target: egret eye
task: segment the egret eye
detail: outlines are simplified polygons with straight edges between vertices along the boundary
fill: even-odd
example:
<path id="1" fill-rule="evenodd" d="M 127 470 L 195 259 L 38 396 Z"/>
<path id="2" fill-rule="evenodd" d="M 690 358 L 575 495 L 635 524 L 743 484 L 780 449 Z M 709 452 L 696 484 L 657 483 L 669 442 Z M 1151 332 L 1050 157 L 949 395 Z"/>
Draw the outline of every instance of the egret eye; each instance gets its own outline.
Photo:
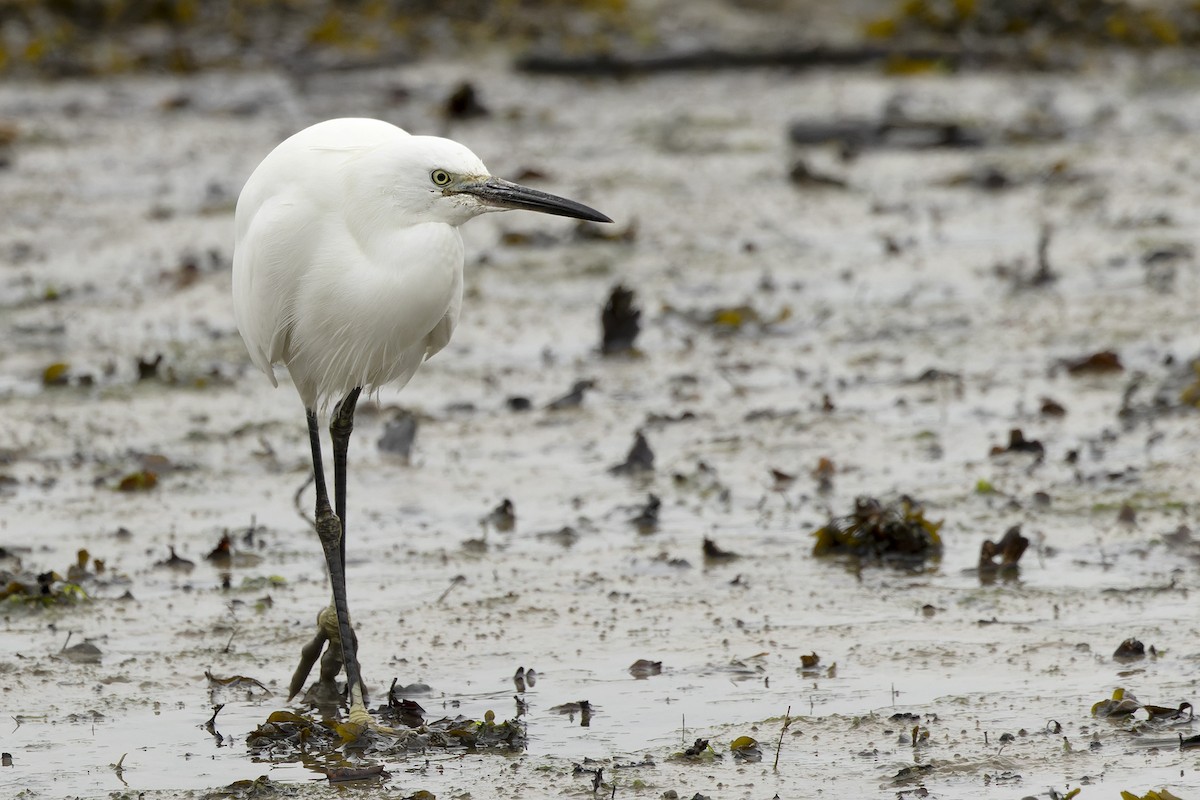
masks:
<path id="1" fill-rule="evenodd" d="M 451 176 L 445 170 L 437 169 L 431 173 L 430 178 L 435 185 L 441 187 L 447 186 L 451 181 Z"/>

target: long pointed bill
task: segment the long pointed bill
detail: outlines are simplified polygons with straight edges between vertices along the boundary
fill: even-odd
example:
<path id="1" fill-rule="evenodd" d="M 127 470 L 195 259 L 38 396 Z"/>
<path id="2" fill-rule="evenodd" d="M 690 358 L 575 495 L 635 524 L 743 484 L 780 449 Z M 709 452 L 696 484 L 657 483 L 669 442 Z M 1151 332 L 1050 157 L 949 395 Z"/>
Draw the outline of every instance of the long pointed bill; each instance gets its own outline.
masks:
<path id="1" fill-rule="evenodd" d="M 495 177 L 490 177 L 482 181 L 461 186 L 458 191 L 475 196 L 484 203 L 502 209 L 522 209 L 595 222 L 608 223 L 613 222 L 609 217 L 583 204 L 558 196 Z"/>

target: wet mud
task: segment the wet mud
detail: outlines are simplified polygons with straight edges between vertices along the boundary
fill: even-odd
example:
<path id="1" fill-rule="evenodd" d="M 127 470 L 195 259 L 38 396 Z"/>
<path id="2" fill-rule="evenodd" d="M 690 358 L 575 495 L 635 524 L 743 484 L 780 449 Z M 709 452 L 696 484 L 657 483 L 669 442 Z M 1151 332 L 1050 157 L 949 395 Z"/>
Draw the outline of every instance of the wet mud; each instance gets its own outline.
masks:
<path id="1" fill-rule="evenodd" d="M 1200 132 L 1200 65 L 1175 51 L 1146 55 L 1106 52 L 1078 71 L 892 74 L 878 67 L 696 70 L 620 79 L 523 73 L 499 56 L 295 75 L 246 69 L 171 77 L 7 81 L 0 86 L 0 118 L 6 130 L 0 238 L 0 568 L 10 589 L 0 605 L 0 793 L 15 797 L 231 797 L 422 796 L 812 797 L 817 796 L 1062 797 L 1199 791 L 1196 702 L 1200 397 L 1195 142 Z M 232 209 L 243 180 L 277 141 L 308 123 L 340 115 L 369 115 L 464 141 L 497 173 L 576 198 L 614 217 L 617 236 L 520 213 L 484 217 L 464 227 L 468 258 L 464 315 L 454 340 L 405 389 L 362 401 L 349 456 L 348 588 L 372 707 L 390 706 L 391 724 L 423 718 L 432 731 L 419 747 L 355 746 L 286 688 L 327 592 L 322 553 L 309 524 L 308 450 L 302 409 L 285 377 L 278 391 L 247 362 L 229 303 Z M 911 497 L 940 546 L 915 562 L 846 551 L 813 555 L 818 531 L 871 502 L 890 508 Z M 482 113 L 447 113 L 465 81 Z M 845 133 L 856 119 L 872 134 L 848 148 Z M 945 132 L 982 132 L 970 147 Z"/>

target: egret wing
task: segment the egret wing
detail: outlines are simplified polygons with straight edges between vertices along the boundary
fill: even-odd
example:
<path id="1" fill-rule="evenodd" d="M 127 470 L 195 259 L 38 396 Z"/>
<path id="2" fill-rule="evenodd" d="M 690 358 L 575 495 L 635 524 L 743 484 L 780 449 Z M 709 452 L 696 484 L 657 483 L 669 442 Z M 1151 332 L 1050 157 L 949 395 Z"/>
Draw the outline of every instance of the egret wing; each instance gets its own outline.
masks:
<path id="1" fill-rule="evenodd" d="M 427 336 L 425 342 L 426 346 L 425 355 L 426 360 L 442 350 L 448 344 L 455 329 L 459 318 L 462 304 L 463 284 L 461 269 L 455 276 L 455 281 L 450 305 L 445 314 Z"/>
<path id="2" fill-rule="evenodd" d="M 247 220 L 239 220 L 239 238 L 235 248 L 233 269 L 235 318 L 251 359 L 277 385 L 271 365 L 285 359 L 293 322 L 296 298 L 303 272 L 307 266 L 318 225 L 302 204 L 295 202 L 286 195 L 268 197 L 257 209 L 246 212 Z"/>

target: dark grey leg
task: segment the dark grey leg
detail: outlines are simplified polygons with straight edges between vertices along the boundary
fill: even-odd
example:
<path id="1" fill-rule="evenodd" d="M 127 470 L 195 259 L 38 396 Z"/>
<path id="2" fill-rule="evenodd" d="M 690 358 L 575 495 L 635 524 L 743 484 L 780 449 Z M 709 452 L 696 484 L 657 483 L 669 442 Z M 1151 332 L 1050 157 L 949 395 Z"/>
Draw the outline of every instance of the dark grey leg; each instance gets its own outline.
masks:
<path id="1" fill-rule="evenodd" d="M 313 460 L 316 495 L 316 528 L 325 556 L 330 577 L 341 652 L 341 660 L 346 672 L 348 689 L 353 699 L 355 686 L 360 693 L 364 692 L 356 656 L 355 641 L 350 623 L 346 590 L 344 555 L 344 541 L 341 522 L 330 506 L 324 475 L 317 414 L 310 409 L 307 416 Z M 302 687 L 328 635 L 319 631 L 317 635 L 302 651 L 302 659 L 291 681 L 290 690 L 293 697 Z M 326 678 L 332 664 L 323 662 L 322 679 Z M 344 472 L 345 448 L 343 443 L 342 458 Z M 357 400 L 357 390 L 351 394 Z M 341 410 L 335 412 L 335 419 Z"/>
<path id="2" fill-rule="evenodd" d="M 347 473 L 347 458 L 349 441 L 353 428 L 353 421 L 357 401 L 361 392 L 361 387 L 353 389 L 335 408 L 330 420 L 330 431 L 333 449 L 334 471 L 334 498 L 336 514 L 341 524 L 340 557 L 344 568 L 346 555 Z M 354 661 L 357 667 L 357 651 L 358 647 L 356 635 L 351 628 L 349 642 Z M 364 704 L 367 698 L 365 684 L 362 688 Z"/>
<path id="3" fill-rule="evenodd" d="M 349 439 L 353 429 L 353 421 L 357 401 L 361 392 L 361 387 L 352 390 L 335 408 L 330 421 L 330 430 L 333 447 L 336 514 L 341 521 L 343 532 L 341 547 L 343 562 L 345 558 L 346 502 L 347 458 Z"/>

